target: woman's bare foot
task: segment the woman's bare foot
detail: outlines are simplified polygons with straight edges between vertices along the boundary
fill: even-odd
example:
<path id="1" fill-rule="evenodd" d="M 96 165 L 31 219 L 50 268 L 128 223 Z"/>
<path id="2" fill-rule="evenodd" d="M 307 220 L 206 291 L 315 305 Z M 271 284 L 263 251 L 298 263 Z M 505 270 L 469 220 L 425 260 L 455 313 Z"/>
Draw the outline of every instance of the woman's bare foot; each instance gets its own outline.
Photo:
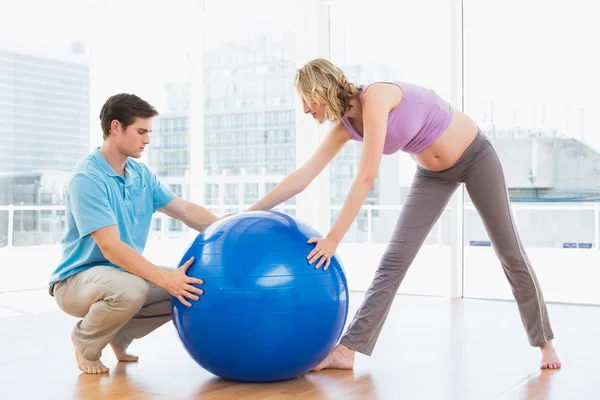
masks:
<path id="1" fill-rule="evenodd" d="M 83 372 L 87 374 L 96 374 L 105 373 L 109 372 L 109 368 L 102 364 L 100 360 L 93 361 L 87 360 L 77 348 L 75 344 L 74 337 L 72 333 L 71 338 L 74 346 L 76 359 L 79 369 Z"/>
<path id="2" fill-rule="evenodd" d="M 553 346 L 551 341 L 548 341 L 545 345 L 541 347 L 542 355 L 541 365 L 541 369 L 557 369 L 561 368 L 561 362 L 558 356 L 556 351 Z"/>
<path id="3" fill-rule="evenodd" d="M 126 350 L 116 346 L 111 343 L 111 346 L 117 359 L 122 362 L 134 362 L 138 361 L 139 357 L 135 355 L 126 352 Z"/>
<path id="4" fill-rule="evenodd" d="M 350 349 L 345 346 L 340 344 L 335 347 L 328 356 L 315 367 L 311 371 L 319 371 L 323 369 L 353 369 L 355 353 L 355 351 Z"/>

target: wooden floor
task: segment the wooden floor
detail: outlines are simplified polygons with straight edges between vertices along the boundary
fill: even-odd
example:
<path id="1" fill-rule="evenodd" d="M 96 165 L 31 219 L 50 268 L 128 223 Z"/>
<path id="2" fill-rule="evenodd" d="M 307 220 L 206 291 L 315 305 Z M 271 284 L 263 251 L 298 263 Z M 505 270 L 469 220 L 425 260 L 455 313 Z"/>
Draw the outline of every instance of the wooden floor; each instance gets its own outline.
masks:
<path id="1" fill-rule="evenodd" d="M 50 297 L 41 291 L 0 294 L 0 399 L 229 399 L 462 399 L 600 399 L 600 363 L 596 362 L 600 354 L 595 342 L 600 338 L 600 307 L 549 304 L 549 309 L 556 336 L 555 344 L 565 365 L 561 371 L 543 371 L 538 370 L 539 350 L 528 346 L 515 303 L 464 299 L 457 300 L 429 297 L 397 296 L 373 357 L 358 356 L 354 371 L 327 371 L 309 374 L 287 382 L 268 384 L 241 384 L 220 380 L 203 370 L 193 362 L 182 347 L 171 324 L 166 325 L 144 339 L 133 344 L 131 350 L 140 356 L 140 363 L 118 364 L 110 351 L 106 351 L 103 359 L 111 369 L 111 373 L 98 376 L 81 375 L 75 365 L 69 340 L 69 334 L 75 319 L 60 313 Z M 361 293 L 352 293 L 350 317 L 362 299 Z"/>

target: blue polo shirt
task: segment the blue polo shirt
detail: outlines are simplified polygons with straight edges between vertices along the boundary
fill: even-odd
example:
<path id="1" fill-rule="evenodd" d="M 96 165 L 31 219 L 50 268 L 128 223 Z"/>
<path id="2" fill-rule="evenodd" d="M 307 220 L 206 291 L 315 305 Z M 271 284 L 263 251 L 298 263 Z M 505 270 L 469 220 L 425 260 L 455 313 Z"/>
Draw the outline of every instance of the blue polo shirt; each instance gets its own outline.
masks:
<path id="1" fill-rule="evenodd" d="M 168 204 L 175 196 L 172 192 L 161 184 L 156 176 L 143 164 L 128 158 L 125 168 L 125 177 L 118 175 L 107 162 L 98 148 L 77 164 L 66 191 L 66 209 L 67 231 L 62 243 L 63 253 L 61 262 L 52 274 L 49 282 L 50 286 L 77 273 L 98 265 L 110 266 L 121 269 L 107 260 L 90 234 L 101 228 L 115 224 L 119 228 L 120 239 L 140 253 L 144 250 L 151 225 L 152 215 L 156 210 Z"/>

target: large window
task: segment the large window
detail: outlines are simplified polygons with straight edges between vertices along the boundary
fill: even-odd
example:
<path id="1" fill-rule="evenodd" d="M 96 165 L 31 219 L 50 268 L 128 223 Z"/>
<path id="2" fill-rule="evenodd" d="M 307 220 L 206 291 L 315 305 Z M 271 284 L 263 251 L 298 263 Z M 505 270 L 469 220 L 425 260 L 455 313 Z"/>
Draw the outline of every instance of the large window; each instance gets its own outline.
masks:
<path id="1" fill-rule="evenodd" d="M 4 277 L 2 289 L 13 290 L 44 286 L 50 273 L 60 261 L 62 240 L 66 226 L 65 205 L 65 190 L 75 165 L 103 141 L 98 115 L 103 104 L 109 96 L 122 92 L 135 93 L 156 107 L 162 116 L 155 121 L 148 152 L 156 156 L 155 161 L 145 153 L 142 158 L 160 177 L 179 173 L 179 181 L 167 182 L 185 188 L 179 162 L 187 162 L 187 142 L 183 133 L 186 128 L 186 110 L 169 110 L 169 82 L 186 81 L 188 69 L 187 60 L 193 40 L 189 32 L 193 16 L 190 10 L 195 0 L 180 0 L 169 3 L 137 0 L 125 1 L 22 0 L 3 3 L 0 30 L 0 247 L 7 245 L 10 249 L 0 249 L 1 264 L 12 271 Z M 166 230 L 181 230 L 180 224 L 172 222 Z M 168 122 L 162 126 L 159 120 L 170 113 L 176 115 L 161 122 Z M 162 225 L 157 221 L 152 226 L 158 230 Z M 13 260 L 22 260 L 17 269 Z"/>
<path id="2" fill-rule="evenodd" d="M 393 2 L 378 0 L 369 2 L 362 1 L 336 2 L 330 8 L 330 42 L 331 60 L 342 68 L 353 83 L 363 85 L 376 81 L 405 81 L 431 88 L 444 98 L 450 101 L 450 40 L 439 40 L 449 36 L 450 26 L 450 3 L 444 0 L 408 1 Z M 366 288 L 390 239 L 415 171 L 415 165 L 409 155 L 399 153 L 383 158 L 374 188 L 370 192 L 366 203 L 367 207 L 360 213 L 344 241 L 354 243 L 369 243 L 365 246 L 348 246 L 343 249 L 344 260 L 348 268 L 362 277 L 355 282 Z M 449 227 L 449 210 L 432 229 L 400 289 L 404 293 L 447 294 L 449 289 L 450 254 L 449 237 L 443 234 L 445 227 Z M 332 221 L 336 218 L 358 170 L 358 164 L 362 151 L 362 144 L 350 141 L 334 161 L 330 169 Z M 423 20 L 427 20 L 427 29 L 424 28 Z"/>
<path id="3" fill-rule="evenodd" d="M 600 103 L 597 98 L 600 82 L 597 76 L 600 62 L 593 52 L 600 30 L 594 17 L 596 8 L 591 2 L 577 1 L 562 3 L 533 0 L 515 0 L 499 2 L 487 0 L 464 0 L 464 54 L 465 110 L 475 119 L 494 145 L 502 160 L 517 228 L 547 300 L 588 303 L 600 303 L 600 295 L 596 286 L 600 273 L 599 235 L 600 183 L 598 172 L 600 165 Z M 465 203 L 465 224 L 464 295 L 473 297 L 514 298 L 481 221 L 467 196 Z"/>
<path id="4" fill-rule="evenodd" d="M 99 16 L 94 19 L 94 36 L 91 45 L 92 69 L 92 114 L 91 137 L 92 145 L 99 145 L 102 140 L 97 121 L 98 111 L 108 96 L 121 92 L 134 93 L 146 100 L 161 113 L 153 121 L 153 130 L 150 136 L 151 143 L 146 149 L 141 160 L 156 174 L 163 184 L 185 199 L 189 199 L 190 186 L 189 175 L 190 164 L 189 115 L 190 96 L 189 89 L 189 55 L 196 42 L 193 27 L 199 14 L 195 10 L 195 0 L 179 0 L 167 3 L 155 0 L 150 1 L 136 0 L 122 2 L 112 0 L 101 2 Z M 152 234 L 176 235 L 189 229 L 180 222 L 156 214 Z M 115 9 L 121 15 L 135 16 L 137 23 L 115 23 Z"/>
<path id="5" fill-rule="evenodd" d="M 26 0 L 3 6 L 0 28 L 0 207 L 4 209 L 0 215 L 0 246 L 9 245 L 18 247 L 33 246 L 60 242 L 65 224 L 65 213 L 61 208 L 65 199 L 65 188 L 70 172 L 77 162 L 87 154 L 90 146 L 89 136 L 91 61 L 88 50 L 92 30 L 86 25 L 91 13 L 85 8 L 73 8 L 51 2 Z"/>
<path id="6" fill-rule="evenodd" d="M 36 274 L 34 278 L 15 269 L 0 291 L 44 286 L 50 271 L 59 261 L 65 225 L 65 189 L 75 164 L 103 142 L 97 115 L 108 96 L 122 92 L 135 93 L 153 104 L 161 114 L 153 121 L 151 143 L 141 158 L 162 182 L 186 200 L 193 198 L 217 214 L 240 211 L 257 201 L 313 153 L 327 131 L 303 114 L 293 81 L 297 68 L 314 56 L 328 57 L 360 86 L 376 81 L 404 81 L 431 88 L 446 100 L 461 99 L 465 104 L 452 104 L 472 116 L 495 146 L 503 162 L 516 226 L 548 301 L 600 303 L 598 289 L 600 246 L 600 137 L 599 62 L 593 50 L 600 35 L 592 2 L 580 0 L 558 3 L 539 0 L 470 0 L 374 1 L 268 0 L 131 0 L 125 1 L 13 0 L 3 9 L 0 27 L 0 265 L 10 265 L 16 254 Z M 465 297 L 512 299 L 512 294 L 481 221 L 463 188 L 463 209 L 453 200 L 430 232 L 400 288 L 400 293 L 445 295 L 462 282 Z M 376 183 L 339 249 L 353 291 L 366 289 L 390 240 L 417 166 L 407 154 L 383 156 Z M 351 141 L 303 194 L 286 202 L 280 210 L 306 219 L 324 234 L 338 214 L 358 171 L 363 145 Z M 146 249 L 169 265 L 180 257 L 175 249 L 195 233 L 182 224 L 157 213 L 152 225 L 152 238 L 161 238 Z M 464 246 L 452 247 L 462 227 Z M 450 278 L 463 267 L 463 282 Z M 462 2 L 462 13 L 451 8 Z"/>
<path id="7" fill-rule="evenodd" d="M 294 86 L 296 34 L 295 30 L 294 1 L 260 1 L 260 7 L 254 3 L 232 0 L 225 1 L 207 0 L 205 4 L 204 61 L 203 89 L 204 93 L 204 138 L 206 179 L 209 185 L 217 185 L 223 192 L 222 197 L 229 206 L 241 206 L 251 204 L 269 189 L 268 182 L 278 182 L 296 168 L 295 151 L 295 110 L 297 104 Z M 231 207 L 221 211 L 240 211 Z M 287 202 L 294 205 L 294 198 Z"/>

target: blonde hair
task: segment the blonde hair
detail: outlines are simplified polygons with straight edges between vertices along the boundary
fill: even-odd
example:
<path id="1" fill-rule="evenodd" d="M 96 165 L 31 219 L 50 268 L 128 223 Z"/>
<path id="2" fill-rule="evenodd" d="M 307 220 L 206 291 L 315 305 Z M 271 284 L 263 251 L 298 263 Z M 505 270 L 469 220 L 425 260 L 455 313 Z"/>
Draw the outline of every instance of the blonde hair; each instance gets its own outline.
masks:
<path id="1" fill-rule="evenodd" d="M 318 58 L 310 61 L 298 70 L 295 79 L 295 84 L 298 91 L 306 101 L 312 100 L 325 107 L 325 112 L 327 120 L 334 122 L 340 122 L 342 117 L 351 107 L 350 102 L 351 98 L 360 93 L 362 86 L 358 86 L 348 81 L 343 71 L 326 59 Z"/>

